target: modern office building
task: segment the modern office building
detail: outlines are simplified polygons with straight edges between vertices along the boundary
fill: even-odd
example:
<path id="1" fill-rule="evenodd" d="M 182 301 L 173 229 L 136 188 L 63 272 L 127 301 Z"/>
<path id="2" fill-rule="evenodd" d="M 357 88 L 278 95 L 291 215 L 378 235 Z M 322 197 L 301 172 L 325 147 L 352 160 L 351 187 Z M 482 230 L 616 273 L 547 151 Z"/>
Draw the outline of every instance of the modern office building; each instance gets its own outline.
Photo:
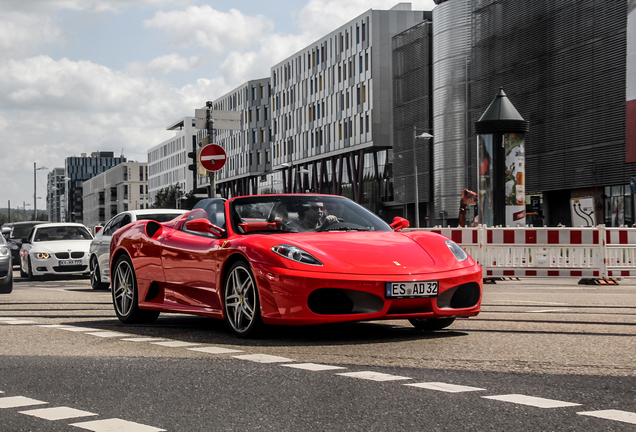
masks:
<path id="1" fill-rule="evenodd" d="M 193 171 L 188 170 L 189 161 L 187 155 L 196 149 L 197 130 L 194 117 L 185 117 L 168 126 L 167 130 L 176 132 L 174 136 L 148 150 L 148 189 L 150 206 L 154 203 L 156 194 L 162 189 L 172 186 L 178 186 L 183 193 L 191 191 L 195 184 Z"/>
<path id="2" fill-rule="evenodd" d="M 369 10 L 272 67 L 271 72 L 272 141 L 271 148 L 272 173 L 260 190 L 316 192 L 343 194 L 379 213 L 383 210 L 382 202 L 392 200 L 389 184 L 390 172 L 388 168 L 389 150 L 393 145 L 393 66 L 392 37 L 431 17 L 431 12 L 412 11 L 409 3 L 402 3 L 390 10 Z"/>
<path id="3" fill-rule="evenodd" d="M 212 102 L 212 110 L 241 112 L 241 130 L 233 130 L 213 129 L 214 134 L 210 142 L 220 145 L 225 150 L 227 157 L 226 162 L 223 168 L 200 178 L 199 188 L 210 185 L 210 179 L 214 179 L 215 191 L 224 196 L 232 196 L 254 194 L 258 193 L 264 175 L 271 170 L 271 157 L 270 152 L 272 134 L 271 123 L 270 96 L 271 91 L 270 78 L 264 78 L 249 81 Z M 206 130 L 200 130 L 199 135 L 199 141 L 208 134 Z"/>
<path id="4" fill-rule="evenodd" d="M 436 0 L 437 5 L 433 10 L 433 67 L 434 143 L 433 147 L 434 179 L 433 187 L 436 222 L 440 223 L 440 213 L 456 214 L 462 188 L 477 190 L 477 164 L 475 124 L 501 88 L 524 119 L 530 124 L 525 143 L 526 201 L 529 212 L 537 214 L 527 222 L 552 226 L 559 224 L 570 225 L 570 199 L 594 197 L 597 223 L 614 225 L 634 223 L 629 182 L 636 173 L 636 165 L 626 158 L 626 29 L 628 1 L 602 2 L 591 0 L 580 0 L 575 3 L 546 0 L 523 2 L 512 0 Z"/>
<path id="5" fill-rule="evenodd" d="M 53 222 L 61 222 L 66 220 L 66 207 L 65 192 L 67 183 L 65 179 L 66 176 L 64 168 L 58 167 L 52 169 L 47 176 L 47 196 L 46 200 L 47 204 L 48 221 Z"/>
<path id="6" fill-rule="evenodd" d="M 91 229 L 95 226 L 104 224 L 114 216 L 123 211 L 148 208 L 148 181 L 147 164 L 143 162 L 124 162 L 112 168 L 91 178 L 83 183 L 83 223 Z"/>
<path id="7" fill-rule="evenodd" d="M 65 174 L 68 182 L 65 197 L 67 212 L 64 221 L 83 223 L 83 183 L 88 180 L 97 175 L 103 173 L 109 169 L 121 163 L 126 162 L 126 158 L 122 155 L 119 157 L 115 157 L 113 152 L 97 151 L 88 156 L 84 153 L 79 157 L 76 156 L 65 158 Z"/>

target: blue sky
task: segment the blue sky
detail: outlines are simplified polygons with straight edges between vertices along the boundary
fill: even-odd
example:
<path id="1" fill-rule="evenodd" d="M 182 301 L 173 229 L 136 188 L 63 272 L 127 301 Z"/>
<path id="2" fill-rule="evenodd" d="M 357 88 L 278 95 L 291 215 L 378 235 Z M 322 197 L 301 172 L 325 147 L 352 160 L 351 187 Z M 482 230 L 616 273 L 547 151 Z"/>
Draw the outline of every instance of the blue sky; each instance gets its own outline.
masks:
<path id="1" fill-rule="evenodd" d="M 146 161 L 146 150 L 172 136 L 165 127 L 248 80 L 269 76 L 270 67 L 369 9 L 389 9 L 400 1 L 394 0 L 97 0 L 0 0 L 0 207 L 6 207 L 9 199 L 13 209 L 25 201 L 33 206 L 33 163 L 49 168 L 62 167 L 65 158 L 99 150 L 123 153 L 129 160 Z M 37 172 L 38 196 L 45 197 L 46 169 Z M 411 0 L 413 10 L 432 10 L 433 0 Z M 46 200 L 38 200 L 38 209 L 46 208 Z"/>

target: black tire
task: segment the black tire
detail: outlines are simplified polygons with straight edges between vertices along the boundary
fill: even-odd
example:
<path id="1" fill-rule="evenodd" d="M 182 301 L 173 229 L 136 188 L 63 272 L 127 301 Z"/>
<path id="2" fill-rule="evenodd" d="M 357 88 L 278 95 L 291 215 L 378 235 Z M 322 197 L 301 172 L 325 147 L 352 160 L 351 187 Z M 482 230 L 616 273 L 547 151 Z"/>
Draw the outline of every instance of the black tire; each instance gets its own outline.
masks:
<path id="1" fill-rule="evenodd" d="M 422 319 L 409 319 L 409 321 L 416 329 L 426 331 L 431 331 L 440 330 L 445 328 L 451 325 L 455 321 L 455 317 L 448 318 Z"/>
<path id="2" fill-rule="evenodd" d="M 238 261 L 231 266 L 225 276 L 224 281 L 224 307 L 226 323 L 232 332 L 237 336 L 241 338 L 255 337 L 259 334 L 263 326 L 260 310 L 260 301 L 255 279 L 249 266 L 245 261 Z"/>
<path id="3" fill-rule="evenodd" d="M 27 263 L 27 276 L 29 281 L 35 281 L 39 279 L 39 277 L 33 274 L 32 265 L 30 258 L 28 258 Z"/>
<path id="4" fill-rule="evenodd" d="M 117 316 L 120 321 L 127 324 L 138 323 L 150 323 L 155 321 L 159 315 L 160 311 L 147 310 L 143 310 L 138 307 L 138 295 L 136 275 L 131 260 L 126 254 L 117 259 L 112 277 L 112 295 L 114 308 Z"/>
<path id="5" fill-rule="evenodd" d="M 101 281 L 101 275 L 99 266 L 96 257 L 92 256 L 90 263 L 90 277 L 91 287 L 95 290 L 106 290 L 109 288 L 109 284 Z"/>
<path id="6" fill-rule="evenodd" d="M 3 285 L 0 285 L 0 294 L 9 294 L 12 292 L 13 286 L 13 279 L 12 268 L 10 268 L 9 271 L 8 278 L 7 282 Z"/>

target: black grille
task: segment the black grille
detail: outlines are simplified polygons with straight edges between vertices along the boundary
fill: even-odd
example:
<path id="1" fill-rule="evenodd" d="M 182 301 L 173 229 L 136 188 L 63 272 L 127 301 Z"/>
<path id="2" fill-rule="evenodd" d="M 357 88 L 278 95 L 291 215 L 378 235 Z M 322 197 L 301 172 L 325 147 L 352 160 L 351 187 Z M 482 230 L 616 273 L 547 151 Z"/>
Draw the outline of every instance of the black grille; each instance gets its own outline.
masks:
<path id="1" fill-rule="evenodd" d="M 74 266 L 57 266 L 53 267 L 54 272 L 65 273 L 74 273 L 86 271 L 87 267 L 86 265 L 76 265 Z"/>
<path id="2" fill-rule="evenodd" d="M 68 252 L 60 252 L 55 254 L 56 258 L 61 259 L 68 259 L 70 256 Z"/>
<path id="3" fill-rule="evenodd" d="M 84 257 L 84 252 L 71 252 L 71 258 L 77 259 L 80 258 Z"/>

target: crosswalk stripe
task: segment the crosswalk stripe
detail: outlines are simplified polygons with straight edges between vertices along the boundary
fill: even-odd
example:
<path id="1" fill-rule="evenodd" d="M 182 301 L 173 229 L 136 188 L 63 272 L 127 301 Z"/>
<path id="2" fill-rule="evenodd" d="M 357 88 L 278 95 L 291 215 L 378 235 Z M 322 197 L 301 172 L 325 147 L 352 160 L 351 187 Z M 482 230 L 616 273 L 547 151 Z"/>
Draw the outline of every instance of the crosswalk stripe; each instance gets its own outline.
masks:
<path id="1" fill-rule="evenodd" d="M 508 402 L 541 408 L 554 408 L 575 406 L 579 406 L 580 404 L 548 399 L 523 395 L 517 394 L 510 394 L 506 395 L 482 396 L 482 398 Z"/>
<path id="2" fill-rule="evenodd" d="M 413 383 L 405 384 L 403 385 L 433 390 L 446 392 L 453 393 L 467 392 L 476 391 L 485 391 L 485 389 L 481 388 L 450 384 L 439 382 L 427 382 L 423 383 Z"/>
<path id="3" fill-rule="evenodd" d="M 358 372 L 340 373 L 336 375 L 338 375 L 356 378 L 369 380 L 376 381 L 383 381 L 406 380 L 413 378 L 381 373 L 370 371 L 361 371 L 363 372 Z"/>
<path id="4" fill-rule="evenodd" d="M 110 432 L 114 431 L 121 432 L 161 432 L 166 430 L 164 429 L 160 429 L 155 427 L 128 421 L 116 418 L 99 420 L 70 424 L 70 426 L 74 426 L 95 432 Z"/>
<path id="5" fill-rule="evenodd" d="M 41 405 L 49 403 L 42 401 L 21 396 L 14 396 L 12 397 L 4 397 L 0 398 L 0 408 L 4 409 L 7 408 L 16 408 L 37 405 Z"/>
<path id="6" fill-rule="evenodd" d="M 293 362 L 294 360 L 288 358 L 270 355 L 260 354 L 249 354 L 251 355 L 231 356 L 234 358 L 256 362 L 261 363 L 272 363 Z"/>
<path id="7" fill-rule="evenodd" d="M 55 407 L 51 408 L 47 408 L 37 409 L 26 411 L 20 411 L 21 414 L 29 415 L 47 420 L 59 420 L 83 417 L 93 416 L 97 416 L 97 414 L 68 407 Z"/>
<path id="8" fill-rule="evenodd" d="M 244 352 L 241 350 L 231 349 L 219 347 L 215 347 L 211 346 L 210 347 L 188 348 L 186 349 L 193 351 L 208 353 L 213 354 L 220 354 L 231 353 Z"/>
<path id="9" fill-rule="evenodd" d="M 581 415 L 590 416 L 605 419 L 618 421 L 632 424 L 636 424 L 636 413 L 618 410 L 602 410 L 598 411 L 579 412 L 576 414 Z"/>
<path id="10" fill-rule="evenodd" d="M 289 364 L 282 364 L 281 366 L 293 368 L 306 370 L 313 371 L 335 370 L 338 369 L 347 369 L 344 367 L 334 366 L 321 364 L 311 363 L 291 363 Z"/>
<path id="11" fill-rule="evenodd" d="M 196 343 L 177 341 L 167 341 L 163 342 L 150 342 L 153 344 L 166 347 L 179 347 L 196 346 L 201 344 Z"/>

